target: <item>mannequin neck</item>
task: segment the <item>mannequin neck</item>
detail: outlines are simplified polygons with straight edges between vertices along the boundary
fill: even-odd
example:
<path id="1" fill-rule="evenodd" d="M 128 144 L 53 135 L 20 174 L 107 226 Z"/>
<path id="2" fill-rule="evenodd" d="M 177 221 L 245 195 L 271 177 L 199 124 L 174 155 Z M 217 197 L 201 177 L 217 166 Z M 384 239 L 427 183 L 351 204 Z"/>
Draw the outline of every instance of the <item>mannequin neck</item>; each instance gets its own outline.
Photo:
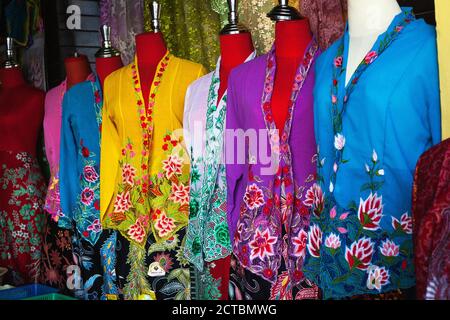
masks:
<path id="1" fill-rule="evenodd" d="M 221 59 L 220 66 L 220 86 L 219 90 L 218 99 L 221 99 L 227 88 L 228 84 L 228 78 L 230 73 L 232 69 L 245 62 L 245 61 L 251 54 L 254 50 L 251 34 L 249 33 L 240 33 L 242 34 L 224 35 L 220 36 Z"/>
<path id="2" fill-rule="evenodd" d="M 102 90 L 104 85 L 104 81 L 108 75 L 122 67 L 124 65 L 123 64 L 121 59 L 119 55 L 118 57 L 102 58 L 96 58 L 96 66 L 97 74 L 102 88 Z"/>
<path id="3" fill-rule="evenodd" d="M 156 33 L 149 32 L 137 35 L 135 39 L 136 43 L 136 52 L 139 65 L 142 68 L 152 67 L 156 68 L 161 59 L 163 58 L 167 51 L 167 48 L 161 32 Z"/>
<path id="4" fill-rule="evenodd" d="M 22 86 L 26 84 L 21 71 L 20 68 L 3 68 L 1 69 L 0 70 L 0 79 L 1 87 L 10 89 Z"/>
<path id="5" fill-rule="evenodd" d="M 350 37 L 361 37 L 378 35 L 386 31 L 395 16 L 399 14 L 402 11 L 396 0 L 348 0 L 348 11 L 349 31 Z"/>
<path id="6" fill-rule="evenodd" d="M 297 60 L 302 58 L 307 47 L 312 39 L 312 35 L 309 24 L 308 19 L 303 19 L 301 20 L 285 21 L 277 22 L 275 28 L 275 40 L 276 58 Z"/>
<path id="7" fill-rule="evenodd" d="M 70 57 L 65 59 L 65 65 L 67 80 L 67 89 L 69 89 L 73 86 L 86 80 L 91 73 L 92 73 L 87 57 L 83 55 L 77 57 Z"/>

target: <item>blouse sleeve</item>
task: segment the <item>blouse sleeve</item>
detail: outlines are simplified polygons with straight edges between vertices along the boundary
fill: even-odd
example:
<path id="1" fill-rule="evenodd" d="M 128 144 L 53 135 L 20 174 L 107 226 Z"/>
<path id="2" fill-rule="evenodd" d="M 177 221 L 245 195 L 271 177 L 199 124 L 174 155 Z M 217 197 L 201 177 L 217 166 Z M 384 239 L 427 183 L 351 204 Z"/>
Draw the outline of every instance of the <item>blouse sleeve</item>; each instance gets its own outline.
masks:
<path id="1" fill-rule="evenodd" d="M 78 172 L 76 164 L 77 164 L 77 143 L 72 130 L 72 118 L 70 114 L 70 106 L 71 102 L 70 97 L 70 93 L 65 95 L 62 106 L 61 142 L 60 149 L 60 170 L 59 174 L 60 178 L 60 187 L 61 209 L 67 218 L 72 218 L 73 205 L 77 200 L 77 184 Z"/>
<path id="2" fill-rule="evenodd" d="M 120 145 L 120 138 L 115 121 L 112 108 L 110 105 L 110 94 L 119 88 L 115 88 L 114 80 L 109 77 L 105 79 L 104 90 L 104 102 L 102 112 L 101 152 L 100 159 L 100 202 L 101 220 L 104 224 L 112 198 L 113 199 L 116 192 L 115 187 L 118 185 L 116 184 L 119 159 Z M 109 228 L 106 223 L 105 228 Z"/>

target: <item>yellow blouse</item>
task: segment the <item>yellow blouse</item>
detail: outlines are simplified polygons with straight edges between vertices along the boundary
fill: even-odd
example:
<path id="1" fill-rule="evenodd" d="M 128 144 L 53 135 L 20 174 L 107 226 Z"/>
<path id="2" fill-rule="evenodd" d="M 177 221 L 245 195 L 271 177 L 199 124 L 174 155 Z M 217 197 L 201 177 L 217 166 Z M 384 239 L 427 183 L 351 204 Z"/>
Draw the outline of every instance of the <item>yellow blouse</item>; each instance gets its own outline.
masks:
<path id="1" fill-rule="evenodd" d="M 152 232 L 157 242 L 167 240 L 188 223 L 189 209 L 189 158 L 186 152 L 182 134 L 184 101 L 186 91 L 189 84 L 205 74 L 206 70 L 201 65 L 175 57 L 168 52 L 159 63 L 150 91 L 149 103 L 146 107 L 141 91 L 137 59 L 131 64 L 116 71 L 106 79 L 104 87 L 104 103 L 102 121 L 100 201 L 101 220 L 104 228 L 119 230 L 127 239 L 143 248 L 150 232 Z"/>
<path id="2" fill-rule="evenodd" d="M 437 27 L 437 36 L 439 56 L 440 79 L 441 95 L 442 121 L 442 139 L 445 140 L 450 137 L 450 21 L 449 17 L 450 13 L 450 1 L 446 0 L 435 0 Z"/>

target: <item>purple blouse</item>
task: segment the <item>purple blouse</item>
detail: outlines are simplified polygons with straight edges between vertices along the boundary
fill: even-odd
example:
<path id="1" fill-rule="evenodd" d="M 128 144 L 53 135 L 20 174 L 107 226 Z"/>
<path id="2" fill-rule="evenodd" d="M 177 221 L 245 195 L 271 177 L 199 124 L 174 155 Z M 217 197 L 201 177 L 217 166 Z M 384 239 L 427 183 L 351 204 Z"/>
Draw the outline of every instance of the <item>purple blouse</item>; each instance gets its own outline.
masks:
<path id="1" fill-rule="evenodd" d="M 293 96 L 285 131 L 278 134 L 270 109 L 270 103 L 276 66 L 273 51 L 238 67 L 232 71 L 229 79 L 226 124 L 227 129 L 225 145 L 226 151 L 226 171 L 228 191 L 227 214 L 231 240 L 233 244 L 233 252 L 243 266 L 274 284 L 283 259 L 291 277 L 291 281 L 296 284 L 303 280 L 302 266 L 305 253 L 307 230 L 309 223 L 310 210 L 304 203 L 306 194 L 314 182 L 316 170 L 316 148 L 313 124 L 313 104 L 314 70 L 315 58 L 318 54 L 317 45 L 312 44 L 305 54 L 305 61 L 297 73 L 294 85 L 299 96 Z"/>

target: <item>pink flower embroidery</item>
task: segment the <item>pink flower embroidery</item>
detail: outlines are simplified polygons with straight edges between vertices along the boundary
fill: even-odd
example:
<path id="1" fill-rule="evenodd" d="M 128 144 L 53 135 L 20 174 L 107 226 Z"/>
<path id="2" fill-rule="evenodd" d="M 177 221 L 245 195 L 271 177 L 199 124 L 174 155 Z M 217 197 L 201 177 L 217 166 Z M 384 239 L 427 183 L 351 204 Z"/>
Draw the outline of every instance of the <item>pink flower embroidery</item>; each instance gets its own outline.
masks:
<path id="1" fill-rule="evenodd" d="M 161 238 L 166 236 L 171 233 L 174 229 L 175 228 L 174 219 L 170 218 L 165 215 L 167 214 L 163 212 L 158 218 L 156 221 L 155 227 L 158 231 L 158 234 Z"/>
<path id="2" fill-rule="evenodd" d="M 342 67 L 343 61 L 343 57 L 341 56 L 337 57 L 336 57 L 334 61 L 334 65 L 337 69 L 338 68 Z"/>
<path id="3" fill-rule="evenodd" d="M 251 249 L 251 254 L 250 259 L 254 259 L 258 257 L 259 259 L 263 260 L 267 256 L 273 256 L 274 254 L 273 245 L 277 242 L 277 237 L 271 236 L 268 229 L 263 232 L 263 233 L 258 229 L 255 234 L 253 241 L 250 242 L 249 245 Z"/>
<path id="4" fill-rule="evenodd" d="M 377 59 L 378 55 L 376 51 L 372 51 L 370 52 L 366 55 L 365 60 L 364 58 L 366 64 L 369 65 L 375 61 Z"/>
<path id="5" fill-rule="evenodd" d="M 305 257 L 305 252 L 308 235 L 304 230 L 301 230 L 298 235 L 299 236 L 292 239 L 293 243 L 295 246 L 294 251 L 294 255 L 297 257 Z"/>
<path id="6" fill-rule="evenodd" d="M 378 197 L 376 193 L 374 194 L 371 193 L 365 201 L 360 198 L 360 202 L 358 212 L 358 218 L 360 222 L 364 229 L 374 231 L 379 229 L 380 227 L 379 225 L 381 220 L 383 211 L 382 196 Z"/>
<path id="7" fill-rule="evenodd" d="M 307 191 L 305 198 L 306 196 L 306 198 L 303 203 L 308 207 L 312 207 L 314 208 L 313 212 L 318 218 L 323 211 L 324 207 L 324 195 L 322 190 L 320 186 L 316 183 Z"/>
<path id="8" fill-rule="evenodd" d="M 94 192 L 91 188 L 87 187 L 81 192 L 81 201 L 84 205 L 89 206 L 91 205 L 94 199 Z"/>
<path id="9" fill-rule="evenodd" d="M 401 216 L 400 221 L 393 217 L 392 218 L 392 225 L 394 229 L 394 230 L 398 230 L 402 231 L 407 234 L 412 234 L 412 228 L 413 226 L 412 219 L 408 214 L 407 212 Z"/>
<path id="10" fill-rule="evenodd" d="M 129 210 L 131 206 L 130 194 L 128 191 L 117 195 L 115 202 L 114 207 L 115 212 L 119 213 L 123 213 Z"/>
<path id="11" fill-rule="evenodd" d="M 392 241 L 388 239 L 386 241 L 382 242 L 382 244 L 380 247 L 380 251 L 383 256 L 390 257 L 395 257 L 399 255 L 399 253 L 400 247 L 397 245 Z"/>
<path id="12" fill-rule="evenodd" d="M 96 233 L 98 233 L 102 231 L 102 227 L 99 219 L 96 219 L 91 225 L 87 227 L 88 232 L 89 231 L 92 231 Z"/>
<path id="13" fill-rule="evenodd" d="M 132 166 L 129 164 L 125 164 L 122 169 L 122 180 L 124 184 L 128 184 L 131 186 L 135 185 L 134 184 L 134 179 L 136 176 L 136 169 Z"/>
<path id="14" fill-rule="evenodd" d="M 265 204 L 265 202 L 262 190 L 255 184 L 251 184 L 253 185 L 247 186 L 246 192 L 244 196 L 244 201 L 248 208 L 251 210 L 257 209 Z"/>
<path id="15" fill-rule="evenodd" d="M 310 229 L 308 235 L 308 242 L 307 246 L 309 254 L 313 257 L 318 258 L 320 257 L 320 248 L 322 244 L 322 239 L 323 235 L 322 231 L 318 225 L 313 225 Z"/>
<path id="16" fill-rule="evenodd" d="M 361 270 L 367 270 L 371 262 L 373 253 L 373 245 L 372 241 L 368 238 L 365 237 L 353 243 L 350 248 L 346 247 L 345 258 L 349 265 L 350 269 L 357 268 Z"/>
<path id="17" fill-rule="evenodd" d="M 175 184 L 172 185 L 172 191 L 169 197 L 169 200 L 173 201 L 180 204 L 181 205 L 189 204 L 189 186 L 184 186 L 181 182 L 179 185 Z"/>
<path id="18" fill-rule="evenodd" d="M 377 266 L 371 266 L 368 271 L 367 288 L 371 290 L 377 289 L 375 290 L 381 291 L 381 290 L 383 286 L 388 284 L 389 282 L 389 271 L 384 267 L 381 268 Z"/>
<path id="19" fill-rule="evenodd" d="M 325 246 L 331 249 L 337 250 L 341 245 L 341 242 L 339 236 L 333 233 L 331 233 L 325 240 Z"/>
<path id="20" fill-rule="evenodd" d="M 97 182 L 99 178 L 99 176 L 93 166 L 85 166 L 83 170 L 83 175 L 86 181 L 93 183 Z"/>
<path id="21" fill-rule="evenodd" d="M 170 155 L 167 159 L 163 161 L 163 167 L 165 174 L 168 179 L 170 179 L 175 175 L 181 175 L 182 173 L 182 167 L 183 161 L 175 155 Z"/>

